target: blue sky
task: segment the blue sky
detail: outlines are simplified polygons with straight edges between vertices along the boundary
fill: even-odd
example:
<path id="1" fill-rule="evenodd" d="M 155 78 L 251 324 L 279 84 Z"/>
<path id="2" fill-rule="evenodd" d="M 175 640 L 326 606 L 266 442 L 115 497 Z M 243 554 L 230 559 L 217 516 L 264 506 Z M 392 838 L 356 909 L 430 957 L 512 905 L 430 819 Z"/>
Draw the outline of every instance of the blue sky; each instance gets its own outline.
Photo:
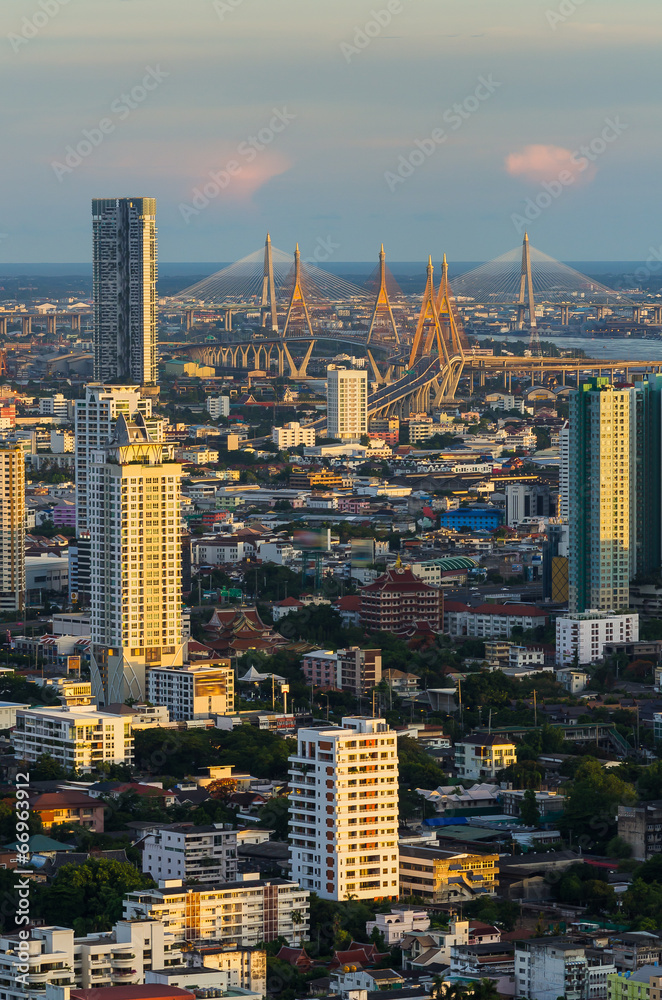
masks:
<path id="1" fill-rule="evenodd" d="M 90 199 L 96 196 L 147 195 L 158 198 L 160 258 L 169 261 L 228 261 L 258 248 L 269 228 L 275 245 L 290 250 L 298 239 L 304 256 L 341 261 L 374 259 L 382 240 L 392 261 L 421 260 L 445 251 L 452 260 L 486 260 L 518 244 L 525 223 L 537 248 L 565 260 L 642 259 L 662 243 L 659 200 L 662 117 L 659 0 L 373 0 L 4 0 L 0 7 L 3 196 L 0 211 L 0 262 L 84 261 L 91 255 Z"/>

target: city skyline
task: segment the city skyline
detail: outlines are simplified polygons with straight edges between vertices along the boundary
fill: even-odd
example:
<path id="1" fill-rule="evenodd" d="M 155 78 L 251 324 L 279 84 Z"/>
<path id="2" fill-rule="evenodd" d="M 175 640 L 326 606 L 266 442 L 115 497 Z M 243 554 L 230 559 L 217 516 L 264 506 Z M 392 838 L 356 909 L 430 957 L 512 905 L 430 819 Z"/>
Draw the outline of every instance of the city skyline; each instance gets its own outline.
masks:
<path id="1" fill-rule="evenodd" d="M 269 228 L 286 247 L 299 240 L 304 259 L 324 243 L 328 260 L 373 260 L 376 242 L 384 241 L 393 260 L 419 260 L 428 248 L 455 260 L 486 260 L 517 243 L 523 218 L 534 242 L 560 259 L 644 259 L 660 241 L 648 208 L 655 191 L 660 110 L 652 94 L 649 76 L 659 32 L 652 1 L 627 5 L 512 1 L 505 10 L 481 1 L 455 10 L 409 0 L 360 5 L 344 0 L 312 7 L 285 0 L 276 9 L 262 0 L 199 0 L 186 8 L 169 0 L 116 3 L 94 0 L 79 6 L 52 0 L 43 7 L 23 0 L 0 12 L 8 52 L 1 71 L 16 97 L 6 120 L 5 183 L 20 195 L 7 204 L 0 220 L 0 263 L 86 260 L 92 255 L 85 206 L 92 197 L 146 193 L 159 199 L 161 256 L 167 261 L 233 260 L 255 247 Z"/>

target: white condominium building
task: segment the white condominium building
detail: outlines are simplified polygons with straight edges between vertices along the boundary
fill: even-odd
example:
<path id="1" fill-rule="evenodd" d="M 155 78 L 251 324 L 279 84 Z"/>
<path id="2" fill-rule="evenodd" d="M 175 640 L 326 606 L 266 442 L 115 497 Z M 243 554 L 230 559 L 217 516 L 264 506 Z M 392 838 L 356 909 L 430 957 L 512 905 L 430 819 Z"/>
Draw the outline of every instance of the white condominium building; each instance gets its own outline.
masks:
<path id="1" fill-rule="evenodd" d="M 337 901 L 350 898 L 367 899 L 386 899 L 398 896 L 398 763 L 396 734 L 379 718 L 348 717 L 343 719 L 341 727 L 299 730 L 297 752 L 290 757 L 290 839 L 293 877 L 323 898 Z"/>
<path id="2" fill-rule="evenodd" d="M 92 635 L 91 680 L 99 705 L 123 703 L 130 697 L 142 703 L 146 695 L 146 671 L 148 667 L 180 665 L 183 659 L 181 608 L 180 465 L 163 461 L 163 446 L 151 438 L 141 414 L 129 422 L 120 414 L 112 442 L 104 449 L 94 452 L 89 479 L 89 524 L 91 540 L 91 631 Z"/>
<path id="3" fill-rule="evenodd" d="M 594 663 L 602 658 L 605 644 L 615 642 L 637 642 L 639 638 L 639 617 L 637 613 L 616 614 L 609 612 L 587 610 L 586 612 L 558 617 L 556 621 L 556 659 L 558 664 L 571 667 L 577 655 L 577 662 L 582 665 Z"/>
<path id="4" fill-rule="evenodd" d="M 20 943 L 18 931 L 0 936 L 0 975 L 2 995 L 6 1000 L 23 1000 L 44 995 L 45 983 L 82 988 L 124 986 L 143 983 L 149 970 L 182 963 L 181 949 L 160 920 L 119 921 L 111 931 L 93 933 L 83 937 L 74 937 L 73 929 L 56 926 L 31 927 L 27 941 Z M 27 973 L 22 967 L 23 963 L 29 967 Z M 25 987 L 20 981 L 24 974 Z"/>
<path id="5" fill-rule="evenodd" d="M 301 888 L 296 882 L 284 879 L 260 879 L 257 874 L 250 873 L 233 882 L 214 887 L 197 885 L 184 886 L 180 880 L 164 880 L 157 889 L 128 892 L 124 902 L 124 916 L 128 919 L 160 919 L 179 942 L 225 942 L 247 947 L 283 936 L 291 945 L 309 937 L 309 893 Z"/>
<path id="6" fill-rule="evenodd" d="M 43 754 L 48 754 L 69 771 L 89 772 L 104 763 L 133 763 L 133 739 L 130 722 L 127 717 L 98 711 L 96 707 L 87 705 L 65 707 L 18 709 L 16 713 L 16 725 L 11 734 L 11 742 L 19 758 L 34 762 Z"/>
<path id="7" fill-rule="evenodd" d="M 22 449 L 17 447 L 0 447 L 0 613 L 5 612 L 22 611 L 25 605 L 26 587 L 25 556 L 25 461 Z"/>
<path id="8" fill-rule="evenodd" d="M 212 419 L 216 420 L 220 417 L 228 417 L 230 413 L 230 396 L 219 395 L 215 397 L 209 395 L 205 401 L 205 406 Z"/>
<path id="9" fill-rule="evenodd" d="M 316 438 L 314 427 L 301 426 L 299 422 L 290 422 L 281 427 L 272 427 L 272 441 L 280 450 L 284 450 L 302 445 L 309 446 L 314 446 Z"/>
<path id="10" fill-rule="evenodd" d="M 228 660 L 217 663 L 192 664 L 179 667 L 154 667 L 148 671 L 147 690 L 148 699 L 151 703 L 166 706 L 173 721 L 179 721 L 210 718 L 214 715 L 228 715 L 234 711 L 234 671 Z"/>
<path id="11" fill-rule="evenodd" d="M 156 199 L 140 198 L 93 198 L 93 266 L 95 377 L 98 381 L 133 382 L 145 386 L 154 386 L 158 383 L 157 265 Z"/>
<path id="12" fill-rule="evenodd" d="M 368 430 L 367 403 L 368 387 L 366 371 L 347 369 L 327 369 L 327 420 L 328 436 L 342 440 L 359 440 L 362 435 L 366 435 Z"/>
<path id="13" fill-rule="evenodd" d="M 235 831 L 225 829 L 222 823 L 205 826 L 195 826 L 191 823 L 157 825 L 151 830 L 146 831 L 142 841 L 143 859 L 143 872 L 148 873 L 157 881 L 172 878 L 186 880 L 194 878 L 201 883 L 214 883 L 232 881 L 237 878 L 237 835 Z"/>

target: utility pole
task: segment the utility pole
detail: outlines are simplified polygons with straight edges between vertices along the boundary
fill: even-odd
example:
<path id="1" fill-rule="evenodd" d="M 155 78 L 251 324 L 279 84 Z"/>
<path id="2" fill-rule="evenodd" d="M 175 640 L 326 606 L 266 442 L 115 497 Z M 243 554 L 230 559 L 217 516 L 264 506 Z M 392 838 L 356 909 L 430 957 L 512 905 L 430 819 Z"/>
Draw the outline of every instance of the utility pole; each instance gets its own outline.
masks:
<path id="1" fill-rule="evenodd" d="M 536 728 L 537 726 L 537 704 L 536 689 L 533 689 L 534 712 L 534 724 Z"/>

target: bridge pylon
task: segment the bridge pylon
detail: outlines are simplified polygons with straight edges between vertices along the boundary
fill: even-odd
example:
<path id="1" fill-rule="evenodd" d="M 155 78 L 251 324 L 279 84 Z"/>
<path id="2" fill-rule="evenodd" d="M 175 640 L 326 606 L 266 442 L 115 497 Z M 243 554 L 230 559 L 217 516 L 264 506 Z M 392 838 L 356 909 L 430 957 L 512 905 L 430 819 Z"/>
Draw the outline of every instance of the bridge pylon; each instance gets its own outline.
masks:
<path id="1" fill-rule="evenodd" d="M 448 354 L 443 337 L 436 301 L 434 286 L 434 267 L 430 255 L 427 267 L 426 287 L 409 358 L 409 369 L 422 358 L 429 355 L 435 342 L 438 350 L 439 359 L 441 363 L 448 363 Z"/>
<path id="2" fill-rule="evenodd" d="M 394 318 L 389 298 L 386 280 L 386 270 L 384 246 L 382 242 L 379 257 L 379 285 L 366 342 L 366 346 L 370 345 L 372 337 L 378 318 L 382 319 L 392 330 L 396 344 L 400 345 L 400 339 Z"/>
<path id="3" fill-rule="evenodd" d="M 260 307 L 261 315 L 261 326 L 277 334 L 278 329 L 277 306 L 275 288 L 272 246 L 269 232 L 267 233 L 265 242 L 263 275 Z"/>
<path id="4" fill-rule="evenodd" d="M 542 354 L 535 313 L 535 304 L 532 277 L 529 238 L 526 232 L 523 239 L 522 251 L 521 272 L 517 308 L 517 330 L 523 330 L 525 315 L 528 310 L 530 334 L 529 346 L 532 356 L 538 356 Z"/>
<path id="5" fill-rule="evenodd" d="M 314 337 L 312 326 L 301 279 L 301 266 L 299 245 L 297 243 L 294 255 L 294 283 L 283 331 L 283 338 L 287 337 L 292 320 L 293 315 L 299 314 L 299 321 L 303 320 L 311 338 Z"/>

